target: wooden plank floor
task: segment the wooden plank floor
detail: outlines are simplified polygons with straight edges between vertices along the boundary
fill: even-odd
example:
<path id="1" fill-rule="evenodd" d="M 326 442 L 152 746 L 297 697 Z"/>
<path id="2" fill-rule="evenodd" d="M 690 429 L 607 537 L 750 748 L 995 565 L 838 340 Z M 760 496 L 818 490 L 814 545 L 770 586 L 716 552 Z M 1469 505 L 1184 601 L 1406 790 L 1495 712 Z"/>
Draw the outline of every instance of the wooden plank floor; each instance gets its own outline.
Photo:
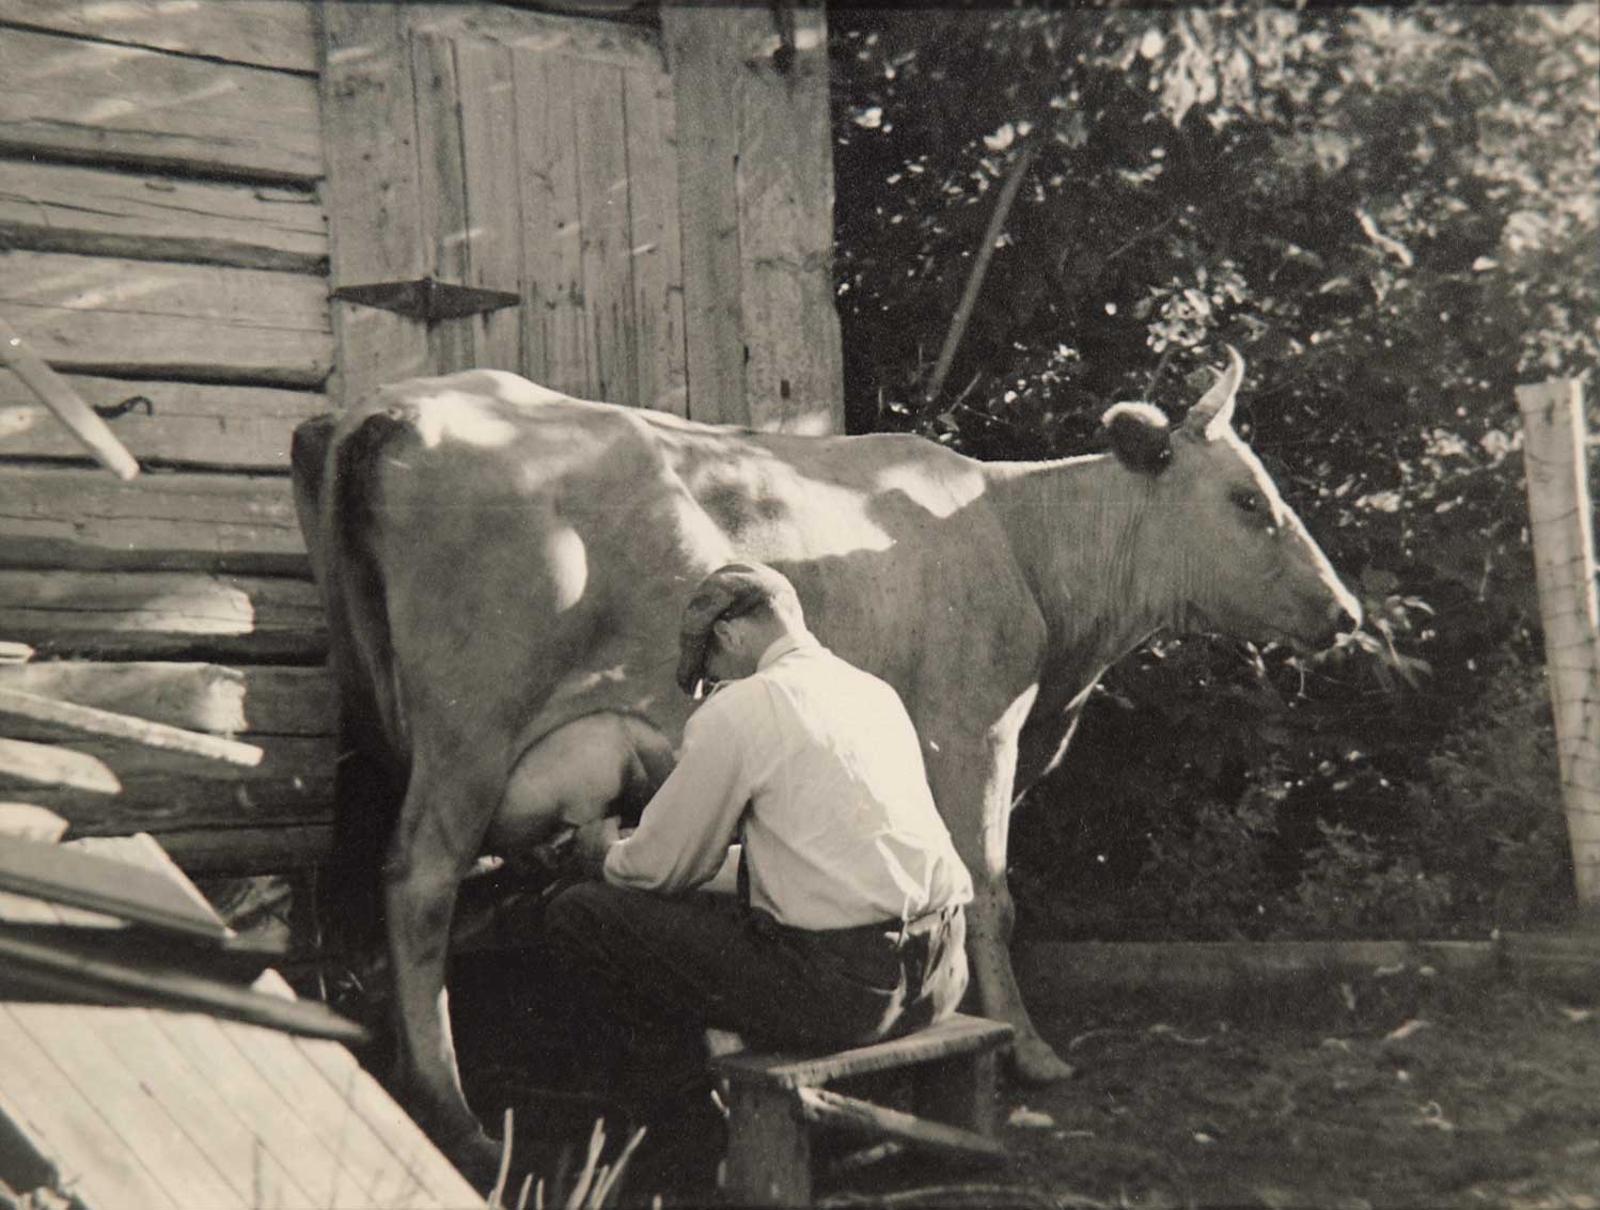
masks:
<path id="1" fill-rule="evenodd" d="M 452 1210 L 484 1203 L 344 1047 L 198 1014 L 139 1008 L 0 1002 L 0 1112 L 59 1175 L 58 1185 L 91 1210 L 183 1210 L 194 1207 L 249 1210 L 341 1210 L 372 1207 Z M 113 919 L 13 895 L 0 896 L 0 920 L 121 928 Z M 141 836 L 73 842 L 101 855 L 121 857 L 172 875 L 199 903 L 204 901 L 155 842 Z M 268 971 L 257 989 L 292 995 L 282 978 Z"/>

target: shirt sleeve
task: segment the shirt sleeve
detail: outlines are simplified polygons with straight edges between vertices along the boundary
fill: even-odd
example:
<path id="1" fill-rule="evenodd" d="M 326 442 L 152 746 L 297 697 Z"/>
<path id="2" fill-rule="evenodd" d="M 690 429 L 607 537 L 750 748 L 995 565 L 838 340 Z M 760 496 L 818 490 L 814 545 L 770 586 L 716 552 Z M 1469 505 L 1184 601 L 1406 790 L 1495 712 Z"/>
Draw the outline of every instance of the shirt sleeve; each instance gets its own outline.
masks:
<path id="1" fill-rule="evenodd" d="M 753 788 L 748 780 L 747 746 L 740 721 L 738 685 L 731 685 L 706 702 L 688 721 L 680 761 L 641 813 L 640 825 L 631 836 L 611 847 L 604 864 L 604 880 L 614 885 L 672 893 L 689 890 L 709 880 L 721 867 Z"/>

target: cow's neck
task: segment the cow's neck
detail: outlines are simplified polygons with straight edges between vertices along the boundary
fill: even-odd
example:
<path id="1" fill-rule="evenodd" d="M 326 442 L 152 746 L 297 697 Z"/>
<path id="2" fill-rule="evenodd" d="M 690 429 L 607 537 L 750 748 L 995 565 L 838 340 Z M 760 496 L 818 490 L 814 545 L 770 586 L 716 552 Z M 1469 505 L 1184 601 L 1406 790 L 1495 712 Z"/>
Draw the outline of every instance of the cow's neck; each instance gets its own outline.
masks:
<path id="1" fill-rule="evenodd" d="M 1047 696 L 1072 698 L 1152 632 L 1171 621 L 1171 602 L 1163 600 L 1164 570 L 1138 567 L 1142 528 L 1152 520 L 1152 481 L 1125 468 L 1109 454 L 1046 462 L 984 464 L 990 498 L 1048 629 L 1048 646 L 1042 671 Z"/>

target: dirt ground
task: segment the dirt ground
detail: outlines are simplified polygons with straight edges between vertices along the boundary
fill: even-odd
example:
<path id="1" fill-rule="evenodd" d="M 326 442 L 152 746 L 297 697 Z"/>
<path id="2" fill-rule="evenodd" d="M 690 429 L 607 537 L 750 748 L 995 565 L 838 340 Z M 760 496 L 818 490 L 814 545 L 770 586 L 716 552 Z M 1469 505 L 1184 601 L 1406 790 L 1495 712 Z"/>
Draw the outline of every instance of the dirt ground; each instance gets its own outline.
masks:
<path id="1" fill-rule="evenodd" d="M 1600 1008 L 1502 980 L 1436 975 L 1407 969 L 1221 1007 L 1150 1000 L 1081 1005 L 1041 1023 L 1046 1035 L 1078 1069 L 1073 1079 L 1041 1090 L 1002 1086 L 1000 1115 L 1010 1160 L 1001 1170 L 947 1169 L 923 1157 L 901 1156 L 818 1184 L 818 1199 L 837 1205 L 1005 1207 L 1325 1207 L 1334 1210 L 1429 1207 L 1600 1208 Z M 525 994 L 495 1009 L 481 979 L 504 980 L 507 968 L 501 963 L 458 990 L 472 1004 L 459 1035 L 470 1096 L 486 1118 L 518 1103 L 520 1154 L 559 1186 L 555 1168 L 588 1138 L 594 1116 L 610 1112 L 608 1156 L 629 1130 L 586 1078 L 590 1058 L 566 1049 Z M 714 1173 L 722 1138 L 716 1113 L 697 1103 L 656 1127 L 629 1174 L 623 1204 L 646 1204 L 659 1193 L 668 1207 L 715 1204 Z"/>

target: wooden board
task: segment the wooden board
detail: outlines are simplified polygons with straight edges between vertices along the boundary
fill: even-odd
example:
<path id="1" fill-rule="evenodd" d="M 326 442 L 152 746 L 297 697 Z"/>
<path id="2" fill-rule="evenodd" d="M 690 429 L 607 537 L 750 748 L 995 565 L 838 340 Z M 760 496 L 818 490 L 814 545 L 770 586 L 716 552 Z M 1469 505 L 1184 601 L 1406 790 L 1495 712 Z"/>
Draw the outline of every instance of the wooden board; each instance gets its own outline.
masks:
<path id="1" fill-rule="evenodd" d="M 191 3 L 186 0 L 118 0 L 114 3 L 87 3 L 83 0 L 0 0 L 0 22 L 121 44 L 184 53 L 214 59 L 312 74 L 317 71 L 316 18 L 313 0 L 229 0 L 225 3 Z"/>
<path id="2" fill-rule="evenodd" d="M 738 116 L 742 87 L 742 32 L 752 18 L 743 10 L 667 5 L 661 11 L 663 37 L 674 83 L 680 213 L 689 217 L 682 229 L 683 280 L 689 417 L 712 423 L 746 423 L 749 418 L 744 373 L 745 340 L 740 257 L 740 214 L 734 166 L 740 154 Z"/>
<path id="3" fill-rule="evenodd" d="M 331 369 L 333 350 L 324 280 L 317 275 L 16 250 L 0 254 L 0 312 L 37 353 L 57 370 L 300 387 L 320 387 Z"/>
<path id="4" fill-rule="evenodd" d="M 79 740 L 55 749 L 97 759 L 116 774 L 122 785 L 121 794 L 105 795 L 32 784 L 0 774 L 0 797 L 44 806 L 72 822 L 72 836 L 123 835 L 145 830 L 160 839 L 163 831 L 257 827 L 280 824 L 326 825 L 330 822 L 335 746 L 330 737 L 254 737 L 266 756 L 256 768 L 243 768 L 117 741 Z"/>
<path id="5" fill-rule="evenodd" d="M 737 180 L 741 298 L 746 349 L 745 392 L 750 424 L 762 430 L 822 434 L 844 431 L 842 354 L 832 275 L 833 191 L 826 31 L 820 7 L 797 5 L 793 10 L 795 55 L 787 71 L 779 71 L 768 48 L 774 43 L 770 14 L 756 9 L 741 10 L 741 22 L 749 29 L 741 56 Z"/>
<path id="6" fill-rule="evenodd" d="M 970 1054 L 1009 1045 L 1013 1031 L 1009 1025 L 984 1018 L 956 1014 L 942 1022 L 904 1037 L 818 1056 L 798 1056 L 742 1051 L 711 1060 L 711 1068 L 736 1080 L 748 1080 L 786 1089 L 816 1086 L 838 1079 L 907 1066 L 958 1054 Z"/>
<path id="7" fill-rule="evenodd" d="M 317 84 L 312 77 L 14 28 L 0 36 L 0 139 L 0 149 L 265 180 L 311 183 L 323 175 L 322 148 L 317 116 Z M 116 6 L 86 4 L 92 10 Z"/>
<path id="8" fill-rule="evenodd" d="M 66 381 L 92 406 L 113 406 L 138 395 L 151 401 L 148 411 L 142 404 L 107 422 L 116 436 L 143 464 L 206 466 L 250 471 L 288 471 L 292 432 L 297 423 L 330 410 L 330 398 L 317 391 L 65 375 Z M 84 457 L 83 447 L 12 372 L 0 367 L 0 456 Z"/>
<path id="9" fill-rule="evenodd" d="M 585 316 L 586 359 L 589 369 L 589 398 L 633 406 L 638 384 L 634 346 L 634 300 L 630 267 L 627 146 L 621 70 L 585 61 L 574 72 L 579 214 Z"/>
<path id="10" fill-rule="evenodd" d="M 147 474 L 124 484 L 99 471 L 0 467 L 0 539 L 11 567 L 199 570 L 308 576 L 309 568 L 293 507 L 288 478 L 190 474 Z"/>
<path id="11" fill-rule="evenodd" d="M 328 256 L 326 225 L 321 205 L 312 191 L 281 186 L 204 182 L 85 166 L 12 159 L 0 161 L 5 187 L 0 192 L 0 242 L 14 247 L 155 260 L 161 259 L 322 273 Z"/>
<path id="12" fill-rule="evenodd" d="M 328 860 L 333 848 L 333 830 L 330 807 L 326 823 L 281 825 L 259 828 L 237 827 L 210 829 L 181 829 L 161 832 L 161 841 L 182 868 L 192 874 L 251 875 L 308 870 Z"/>
<path id="13" fill-rule="evenodd" d="M 443 35 L 423 31 L 412 34 L 411 47 L 421 205 L 420 214 L 424 242 L 426 271 L 441 281 L 463 285 L 469 274 L 470 242 L 461 136 L 460 91 L 454 41 Z M 473 317 L 444 319 L 428 326 L 427 335 L 432 368 L 441 374 L 472 367 L 474 358 Z"/>
<path id="14" fill-rule="evenodd" d="M 327 148 L 328 173 L 325 190 L 329 220 L 332 284 L 336 287 L 418 278 L 426 271 L 411 62 L 401 14 L 393 3 L 329 4 L 323 9 L 327 68 L 322 77 L 322 126 Z M 340 369 L 336 399 L 346 407 L 382 382 L 429 372 L 430 364 L 425 326 L 419 321 L 374 308 L 339 302 L 334 309 Z"/>
<path id="15" fill-rule="evenodd" d="M 516 47 L 513 52 L 513 72 L 518 119 L 518 178 L 522 228 L 524 374 L 554 389 L 582 397 L 591 390 L 585 333 L 586 325 L 574 103 L 575 77 L 582 64 L 563 54 Z"/>
<path id="16" fill-rule="evenodd" d="M 327 648 L 321 600 L 314 585 L 305 580 L 184 573 L 37 571 L 0 571 L 0 633 L 22 636 L 43 656 L 91 655 L 106 659 L 149 657 L 179 658 L 201 652 L 220 657 L 312 663 L 322 660 Z M 42 675 L 55 664 L 5 666 L 2 673 L 25 678 Z M 9 476 L 0 471 L 0 490 Z"/>
<path id="17" fill-rule="evenodd" d="M 518 191 L 517 128 L 522 115 L 516 106 L 511 53 L 506 47 L 464 37 L 454 44 L 460 80 L 468 85 L 458 93 L 466 209 L 467 273 L 464 285 L 521 294 L 522 219 Z M 510 307 L 465 320 L 472 333 L 474 366 L 523 372 L 520 307 Z"/>
<path id="18" fill-rule="evenodd" d="M 683 272 L 676 150 L 676 121 L 671 79 L 663 72 L 649 72 L 635 68 L 622 72 L 629 181 L 630 252 L 638 382 L 632 396 L 638 404 L 684 417 L 688 414 Z"/>
<path id="19" fill-rule="evenodd" d="M 537 54 L 575 55 L 591 63 L 661 72 L 665 64 L 657 33 L 646 26 L 602 19 L 567 16 L 552 12 L 512 11 L 499 5 L 433 3 L 415 6 L 409 17 L 414 29 L 432 31 L 451 38 L 463 37 L 521 48 Z"/>
<path id="20" fill-rule="evenodd" d="M 326 736 L 334 733 L 331 683 L 325 669 L 264 666 L 233 668 L 208 663 L 152 661 L 127 663 L 63 660 L 0 667 L 0 688 L 47 695 L 67 702 L 132 714 L 157 722 L 218 735 L 279 735 Z M 47 732 L 42 726 L 33 734 L 7 729 L 16 738 L 35 738 Z"/>

